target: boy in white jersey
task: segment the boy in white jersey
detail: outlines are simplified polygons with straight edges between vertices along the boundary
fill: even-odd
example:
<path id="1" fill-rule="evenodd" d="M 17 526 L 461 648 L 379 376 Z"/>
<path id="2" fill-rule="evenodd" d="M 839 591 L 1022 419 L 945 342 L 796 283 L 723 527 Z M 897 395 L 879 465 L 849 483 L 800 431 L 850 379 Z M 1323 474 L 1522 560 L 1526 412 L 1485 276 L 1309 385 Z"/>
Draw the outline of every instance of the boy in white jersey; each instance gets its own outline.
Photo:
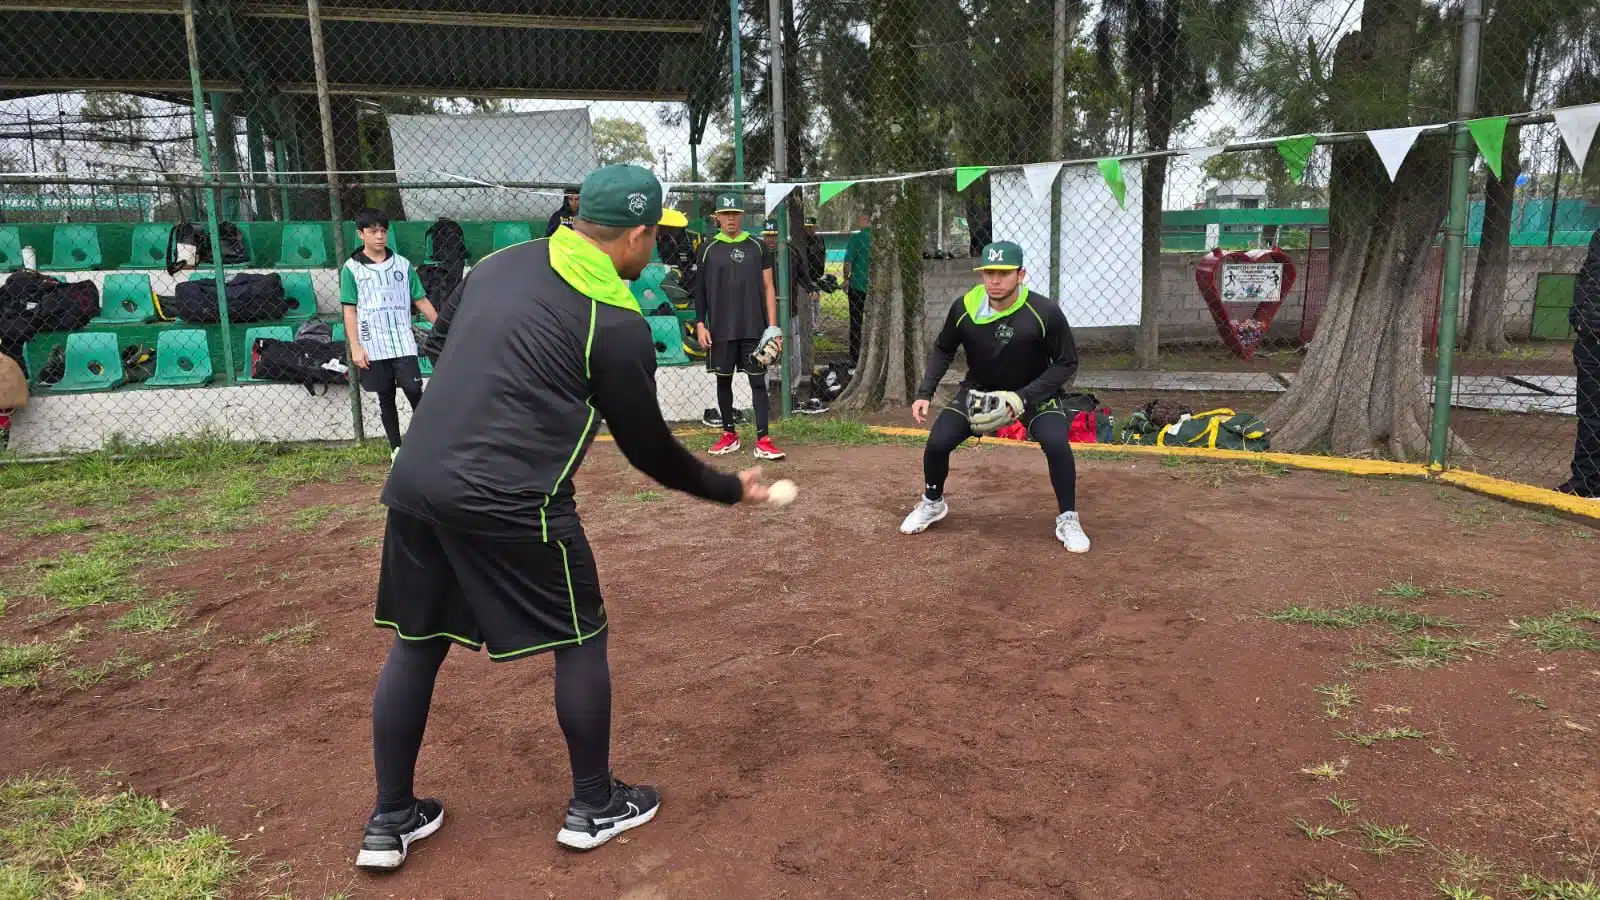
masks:
<path id="1" fill-rule="evenodd" d="M 357 213 L 354 222 L 363 245 L 346 260 L 340 272 L 340 291 L 351 361 L 360 371 L 361 388 L 378 395 L 381 420 L 394 457 L 401 444 L 396 397 L 396 388 L 404 393 L 414 411 L 421 399 L 422 383 L 418 352 L 412 328 L 413 304 L 431 324 L 438 316 L 409 260 L 387 249 L 388 218 L 383 211 L 366 207 Z"/>

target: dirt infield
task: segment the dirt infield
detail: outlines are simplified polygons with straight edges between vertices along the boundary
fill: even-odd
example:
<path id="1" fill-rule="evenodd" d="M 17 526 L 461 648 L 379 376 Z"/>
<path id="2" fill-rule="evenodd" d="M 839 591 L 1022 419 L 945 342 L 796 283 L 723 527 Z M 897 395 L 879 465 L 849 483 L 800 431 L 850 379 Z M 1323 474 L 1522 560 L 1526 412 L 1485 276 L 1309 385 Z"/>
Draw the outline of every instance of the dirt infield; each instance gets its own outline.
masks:
<path id="1" fill-rule="evenodd" d="M 10 569 L 0 639 L 51 642 L 71 624 L 88 629 L 72 659 L 91 667 L 130 651 L 149 661 L 81 689 L 49 667 L 37 687 L 0 689 L 0 777 L 61 767 L 86 776 L 106 766 L 257 856 L 239 896 L 344 892 L 361 897 L 719 897 L 1418 898 L 1439 896 L 1436 882 L 1478 886 L 1487 896 L 1600 896 L 1518 893 L 1515 886 L 1584 879 L 1600 865 L 1600 782 L 1594 777 L 1600 712 L 1595 533 L 1586 525 L 1425 484 L 1157 460 L 1080 460 L 1080 504 L 1094 552 L 1070 557 L 1051 537 L 1054 509 L 1041 455 L 1029 448 L 985 447 L 955 457 L 949 519 L 917 538 L 895 531 L 921 483 L 915 446 L 792 447 L 793 460 L 768 469 L 799 480 L 802 495 L 788 511 L 727 510 L 660 493 L 600 444 L 577 480 L 612 619 L 616 774 L 663 787 L 664 807 L 656 822 L 585 856 L 561 851 L 552 840 L 570 789 L 547 657 L 504 665 L 455 650 L 441 677 L 417 784 L 448 804 L 448 822 L 395 877 L 356 876 L 349 865 L 372 799 L 368 703 L 388 636 L 370 625 L 382 521 L 373 479 L 302 485 L 251 510 L 248 525 L 134 572 L 147 596 L 180 596 L 183 629 L 111 631 L 128 606 L 115 600 L 64 613 Z M 92 532 L 3 536 L 0 551 L 12 563 L 84 548 Z"/>

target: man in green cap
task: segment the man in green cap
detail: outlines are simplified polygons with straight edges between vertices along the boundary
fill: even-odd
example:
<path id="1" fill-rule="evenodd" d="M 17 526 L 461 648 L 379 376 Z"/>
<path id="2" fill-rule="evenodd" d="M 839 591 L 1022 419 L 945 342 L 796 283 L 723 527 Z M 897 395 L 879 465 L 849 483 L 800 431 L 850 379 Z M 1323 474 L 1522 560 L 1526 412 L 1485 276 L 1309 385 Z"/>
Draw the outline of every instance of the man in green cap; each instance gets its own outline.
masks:
<path id="1" fill-rule="evenodd" d="M 1075 373 L 1079 359 L 1067 319 L 1054 301 L 1028 291 L 1021 247 L 1004 240 L 985 246 L 979 261 L 982 283 L 954 302 L 931 351 L 927 368 L 911 410 L 917 425 L 927 421 L 931 400 L 959 347 L 964 349 L 968 368 L 954 401 L 937 415 L 924 450 L 924 494 L 900 527 L 903 534 L 919 534 L 949 514 L 944 489 L 952 452 L 974 434 L 991 434 L 1019 418 L 1046 455 L 1051 482 L 1058 502 L 1055 536 L 1069 552 L 1082 553 L 1091 549 L 1076 512 L 1074 460 L 1069 441 L 1071 416 L 1063 406 L 1062 390 Z"/>
<path id="2" fill-rule="evenodd" d="M 411 439 L 398 456 L 380 498 L 388 510 L 378 590 L 376 624 L 397 632 L 374 693 L 373 736 L 378 801 L 366 827 L 356 865 L 385 871 L 401 867 L 413 842 L 433 834 L 443 821 L 442 804 L 413 794 L 413 776 L 439 668 L 452 643 L 506 661 L 554 651 L 556 716 L 566 739 L 574 792 L 556 840 L 566 847 L 585 851 L 653 818 L 661 801 L 655 789 L 614 779 L 609 762 L 611 703 L 606 614 L 595 563 L 574 503 L 573 478 L 603 420 L 626 459 L 664 486 L 723 504 L 761 502 L 767 495 L 756 468 L 726 475 L 702 463 L 672 437 L 656 400 L 655 355 L 651 334 L 627 285 L 650 262 L 658 224 L 683 223 L 681 214 L 662 208 L 661 185 L 646 169 L 608 165 L 583 180 L 578 218 L 549 237 L 504 248 L 476 264 L 435 326 L 445 337 L 430 385 L 430 399 L 415 413 Z"/>
<path id="3" fill-rule="evenodd" d="M 718 407 L 723 434 L 709 452 L 718 456 L 737 452 L 741 446 L 733 411 L 732 379 L 736 370 L 746 373 L 750 382 L 757 433 L 754 455 L 761 459 L 783 459 L 785 454 L 774 445 L 768 434 L 769 404 L 765 370 L 782 346 L 782 329 L 778 326 L 773 255 L 759 239 L 742 230 L 743 200 L 736 192 L 718 195 L 716 208 L 717 232 L 701 246 L 694 292 L 697 337 L 702 349 L 708 350 L 706 367 L 715 375 Z"/>

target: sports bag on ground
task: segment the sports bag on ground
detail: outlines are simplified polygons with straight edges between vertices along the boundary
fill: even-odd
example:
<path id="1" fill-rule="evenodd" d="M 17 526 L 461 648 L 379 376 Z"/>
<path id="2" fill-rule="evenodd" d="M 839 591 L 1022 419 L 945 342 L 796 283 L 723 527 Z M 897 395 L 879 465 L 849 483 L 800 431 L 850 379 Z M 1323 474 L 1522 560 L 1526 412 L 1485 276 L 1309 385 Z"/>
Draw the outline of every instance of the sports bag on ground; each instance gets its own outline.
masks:
<path id="1" fill-rule="evenodd" d="M 1134 413 L 1121 434 L 1121 443 L 1161 446 L 1262 451 L 1270 450 L 1270 428 L 1260 419 L 1251 413 L 1235 413 L 1233 409 L 1222 408 L 1183 416 L 1179 421 L 1163 427 L 1152 422 L 1143 410 Z"/>
<path id="2" fill-rule="evenodd" d="M 280 320 L 287 312 L 289 307 L 280 276 L 275 273 L 261 274 L 238 274 L 226 282 L 230 323 L 244 323 Z M 171 317 L 194 323 L 219 323 L 220 316 L 215 279 L 199 279 L 178 283 L 170 309 L 163 305 L 160 311 L 163 317 Z"/>
<path id="3" fill-rule="evenodd" d="M 315 385 L 347 384 L 349 369 L 343 358 L 343 346 L 334 343 L 308 338 L 286 341 L 269 338 L 257 338 L 251 348 L 250 372 L 253 379 L 301 384 L 311 395 L 316 395 Z"/>

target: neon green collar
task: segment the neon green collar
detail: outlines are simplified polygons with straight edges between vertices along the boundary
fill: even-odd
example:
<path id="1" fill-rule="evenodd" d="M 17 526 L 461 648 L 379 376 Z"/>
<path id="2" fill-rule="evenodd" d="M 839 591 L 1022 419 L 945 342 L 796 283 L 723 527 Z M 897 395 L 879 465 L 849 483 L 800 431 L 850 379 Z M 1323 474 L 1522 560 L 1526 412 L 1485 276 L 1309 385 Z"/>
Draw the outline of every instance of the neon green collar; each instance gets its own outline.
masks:
<path id="1" fill-rule="evenodd" d="M 598 302 L 642 314 L 637 300 L 627 286 L 620 278 L 611 259 L 592 244 L 570 229 L 560 228 L 548 239 L 551 267 L 574 289 Z"/>
<path id="2" fill-rule="evenodd" d="M 750 233 L 746 231 L 741 231 L 738 235 L 731 237 L 727 236 L 724 232 L 718 230 L 712 239 L 728 243 L 737 243 L 745 240 L 751 237 Z"/>
<path id="3" fill-rule="evenodd" d="M 990 316 L 980 319 L 978 314 L 986 295 L 984 286 L 980 284 L 971 289 L 963 298 L 964 307 L 969 318 L 976 324 L 986 324 L 1011 315 L 1025 306 L 1028 298 L 1028 290 L 1026 286 L 1019 286 L 1016 301 L 1003 312 L 993 312 Z"/>

